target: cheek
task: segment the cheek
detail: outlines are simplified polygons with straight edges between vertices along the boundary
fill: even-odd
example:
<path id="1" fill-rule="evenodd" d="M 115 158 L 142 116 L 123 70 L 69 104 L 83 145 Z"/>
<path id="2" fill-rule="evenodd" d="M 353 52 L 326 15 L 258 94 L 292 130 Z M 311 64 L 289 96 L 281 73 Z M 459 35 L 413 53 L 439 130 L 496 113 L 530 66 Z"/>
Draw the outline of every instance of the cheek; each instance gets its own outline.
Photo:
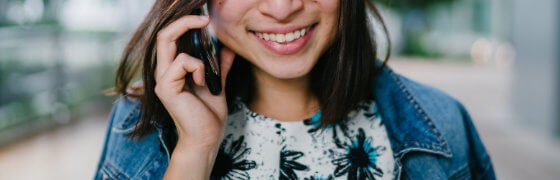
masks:
<path id="1" fill-rule="evenodd" d="M 211 23 L 216 33 L 219 38 L 223 43 L 232 47 L 238 46 L 235 39 L 245 32 L 244 23 L 244 16 L 245 18 L 247 13 L 251 8 L 253 0 L 219 0 L 222 2 L 217 5 L 217 0 L 213 2 L 211 13 Z"/>
<path id="2" fill-rule="evenodd" d="M 338 27 L 338 14 L 340 6 L 340 0 L 317 0 L 320 9 L 322 20 L 322 25 L 325 25 L 321 29 L 320 36 L 325 38 L 320 39 L 322 46 L 320 50 L 322 54 L 332 43 L 335 39 Z"/>
<path id="3" fill-rule="evenodd" d="M 249 0 L 218 0 L 213 2 L 212 8 L 211 12 L 212 20 L 217 21 L 221 24 L 222 23 L 228 24 L 229 23 L 235 23 L 239 24 L 247 13 L 251 8 L 253 3 Z M 217 1 L 221 1 L 221 3 L 217 3 Z"/>
<path id="4" fill-rule="evenodd" d="M 338 0 L 319 0 L 317 1 L 319 4 L 321 13 L 323 18 L 326 22 L 327 25 L 332 27 L 333 32 L 335 28 L 338 20 L 338 14 L 340 6 L 340 1 Z"/>
<path id="5" fill-rule="evenodd" d="M 325 13 L 331 13 L 332 15 L 336 15 L 337 12 L 339 7 L 340 0 L 316 0 L 315 2 L 319 4 L 321 11 Z"/>

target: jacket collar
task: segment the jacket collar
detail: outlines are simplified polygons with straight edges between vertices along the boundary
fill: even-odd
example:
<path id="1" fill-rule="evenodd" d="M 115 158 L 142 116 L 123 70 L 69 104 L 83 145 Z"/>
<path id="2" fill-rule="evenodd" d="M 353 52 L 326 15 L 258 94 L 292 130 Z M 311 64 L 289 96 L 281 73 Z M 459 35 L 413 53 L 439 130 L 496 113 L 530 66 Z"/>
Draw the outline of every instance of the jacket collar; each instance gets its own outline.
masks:
<path id="1" fill-rule="evenodd" d="M 449 145 L 442 135 L 440 131 L 434 124 L 431 117 L 427 115 L 425 107 L 418 103 L 416 95 L 412 92 L 403 81 L 402 77 L 393 72 L 389 67 L 384 67 L 377 76 L 374 85 L 374 97 L 387 130 L 395 158 L 401 159 L 407 153 L 413 151 L 418 151 L 442 155 L 450 158 L 452 155 Z"/>

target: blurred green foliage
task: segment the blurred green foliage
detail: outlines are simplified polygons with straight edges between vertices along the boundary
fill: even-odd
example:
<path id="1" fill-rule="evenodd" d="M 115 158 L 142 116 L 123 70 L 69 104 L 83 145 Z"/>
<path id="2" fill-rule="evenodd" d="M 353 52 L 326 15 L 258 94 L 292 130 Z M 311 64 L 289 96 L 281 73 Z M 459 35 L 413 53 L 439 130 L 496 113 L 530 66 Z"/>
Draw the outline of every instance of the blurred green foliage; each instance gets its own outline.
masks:
<path id="1" fill-rule="evenodd" d="M 116 49 L 119 33 L 93 30 L 70 31 L 59 24 L 58 14 L 65 0 L 2 0 L 0 4 L 0 39 L 2 40 L 0 48 L 0 146 L 23 137 L 63 124 L 82 119 L 81 115 L 95 109 L 106 110 L 106 107 L 95 107 L 97 103 L 106 104 L 113 98 L 104 95 L 103 90 L 111 87 L 117 58 Z M 73 59 L 78 54 L 86 54 L 84 59 Z M 40 14 L 32 14 L 36 10 L 40 10 Z"/>
<path id="2" fill-rule="evenodd" d="M 376 3 L 379 3 L 385 7 L 393 10 L 397 12 L 401 20 L 402 25 L 401 26 L 402 48 L 400 54 L 435 58 L 441 56 L 441 54 L 429 51 L 425 46 L 426 42 L 423 42 L 423 38 L 431 28 L 431 23 L 428 17 L 432 7 L 443 5 L 449 5 L 459 0 L 377 0 Z"/>
<path id="3" fill-rule="evenodd" d="M 383 5 L 388 8 L 400 11 L 406 11 L 414 9 L 418 9 L 425 10 L 436 5 L 447 4 L 454 2 L 458 0 L 375 0 L 376 3 L 379 3 Z"/>

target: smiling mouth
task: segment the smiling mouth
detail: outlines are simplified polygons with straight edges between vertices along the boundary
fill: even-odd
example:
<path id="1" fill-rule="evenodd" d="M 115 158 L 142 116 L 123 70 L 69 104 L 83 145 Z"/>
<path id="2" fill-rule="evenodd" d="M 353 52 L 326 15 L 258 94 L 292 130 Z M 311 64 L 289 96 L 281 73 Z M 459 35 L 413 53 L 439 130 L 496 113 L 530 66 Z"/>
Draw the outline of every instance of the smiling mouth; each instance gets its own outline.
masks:
<path id="1" fill-rule="evenodd" d="M 317 24 L 314 24 L 291 32 L 285 33 L 269 33 L 252 31 L 253 35 L 254 34 L 261 39 L 266 41 L 278 43 L 284 44 L 282 43 L 288 43 L 302 38 Z"/>
<path id="2" fill-rule="evenodd" d="M 254 37 L 260 44 L 271 52 L 281 55 L 287 55 L 294 54 L 299 52 L 306 47 L 311 38 L 315 31 L 315 27 L 318 23 L 288 32 L 289 30 L 282 32 L 283 30 L 278 29 L 266 32 L 252 31 L 251 32 Z"/>

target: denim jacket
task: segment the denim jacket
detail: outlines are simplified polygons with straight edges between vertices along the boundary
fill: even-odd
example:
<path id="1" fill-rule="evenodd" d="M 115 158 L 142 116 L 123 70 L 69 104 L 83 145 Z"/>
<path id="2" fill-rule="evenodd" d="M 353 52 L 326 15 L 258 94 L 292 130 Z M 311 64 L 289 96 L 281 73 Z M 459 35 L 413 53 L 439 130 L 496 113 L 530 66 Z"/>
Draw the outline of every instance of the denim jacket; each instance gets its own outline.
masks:
<path id="1" fill-rule="evenodd" d="M 440 91 L 416 82 L 397 74 L 387 67 L 377 76 L 373 94 L 384 122 L 394 154 L 395 164 L 394 171 L 396 179 L 495 179 L 493 167 L 489 156 L 465 108 L 455 99 Z M 139 101 L 121 95 L 114 103 L 110 117 L 103 149 L 94 179 L 162 179 L 170 159 L 170 151 L 162 135 L 164 130 L 155 123 L 156 131 L 141 139 L 135 140 L 128 137 L 140 118 L 141 111 Z"/>

